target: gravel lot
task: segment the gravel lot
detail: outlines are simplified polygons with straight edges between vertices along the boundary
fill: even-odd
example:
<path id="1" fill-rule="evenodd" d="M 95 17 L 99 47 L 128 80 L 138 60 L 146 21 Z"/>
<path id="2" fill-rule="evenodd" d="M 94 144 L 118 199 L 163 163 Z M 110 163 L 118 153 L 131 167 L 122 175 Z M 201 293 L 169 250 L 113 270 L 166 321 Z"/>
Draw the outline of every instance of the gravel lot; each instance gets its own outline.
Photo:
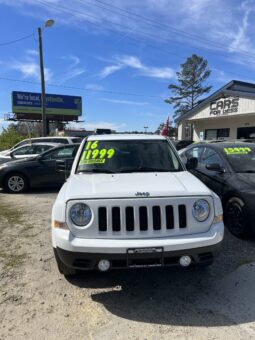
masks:
<path id="1" fill-rule="evenodd" d="M 255 339 L 255 333 L 255 241 L 241 241 L 226 233 L 223 251 L 215 263 L 210 268 L 174 269 L 156 269 L 125 271 L 113 271 L 106 274 L 88 272 L 71 279 L 67 279 L 58 273 L 53 256 L 51 244 L 50 229 L 51 208 L 58 192 L 35 191 L 30 193 L 19 195 L 8 195 L 0 191 L 0 339 L 156 339 L 231 339 Z"/>

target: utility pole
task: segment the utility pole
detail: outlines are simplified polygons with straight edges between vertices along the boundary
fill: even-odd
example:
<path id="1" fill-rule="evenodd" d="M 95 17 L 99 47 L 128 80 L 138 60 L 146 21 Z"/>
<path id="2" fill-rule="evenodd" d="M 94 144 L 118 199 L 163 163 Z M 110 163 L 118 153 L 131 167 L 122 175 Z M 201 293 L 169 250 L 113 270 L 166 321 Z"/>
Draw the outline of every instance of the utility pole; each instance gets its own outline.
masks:
<path id="1" fill-rule="evenodd" d="M 39 51 L 40 64 L 41 84 L 41 99 L 42 119 L 42 136 L 44 137 L 47 135 L 48 131 L 48 123 L 46 117 L 46 103 L 45 84 L 44 70 L 43 57 L 42 37 L 42 28 L 38 26 L 38 31 Z M 52 27 L 54 24 L 54 20 L 50 19 L 48 19 L 47 21 L 46 19 L 44 26 L 45 28 Z"/>
<path id="2" fill-rule="evenodd" d="M 144 130 L 146 131 L 144 131 L 146 135 L 148 127 L 149 126 L 144 126 Z"/>
<path id="3" fill-rule="evenodd" d="M 41 84 L 41 99 L 42 119 L 42 135 L 44 138 L 47 134 L 46 112 L 46 106 L 45 87 L 44 69 L 43 60 L 42 40 L 42 31 L 40 26 L 38 29 L 39 50 L 40 64 Z"/>

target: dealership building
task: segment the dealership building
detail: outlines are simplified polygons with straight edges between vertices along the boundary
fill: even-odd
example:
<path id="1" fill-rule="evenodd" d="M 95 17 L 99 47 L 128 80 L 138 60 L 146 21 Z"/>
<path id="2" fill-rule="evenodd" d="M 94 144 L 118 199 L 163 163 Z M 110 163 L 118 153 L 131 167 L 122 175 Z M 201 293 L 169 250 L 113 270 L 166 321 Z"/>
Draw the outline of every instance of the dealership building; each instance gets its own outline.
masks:
<path id="1" fill-rule="evenodd" d="M 178 139 L 180 140 L 184 139 L 198 141 L 202 140 L 225 139 L 234 140 L 232 139 L 255 138 L 255 84 L 234 80 L 233 80 L 221 88 L 205 99 L 201 101 L 192 109 L 187 112 L 181 117 L 176 120 L 178 127 Z"/>

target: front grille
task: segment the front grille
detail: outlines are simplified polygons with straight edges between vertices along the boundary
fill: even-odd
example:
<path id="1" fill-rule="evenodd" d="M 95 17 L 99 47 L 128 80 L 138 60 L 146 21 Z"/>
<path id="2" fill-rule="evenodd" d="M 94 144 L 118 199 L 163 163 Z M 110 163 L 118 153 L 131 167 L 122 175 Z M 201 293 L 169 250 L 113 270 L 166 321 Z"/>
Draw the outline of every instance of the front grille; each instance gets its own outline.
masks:
<path id="1" fill-rule="evenodd" d="M 126 215 L 125 218 L 126 216 L 126 230 L 129 231 L 134 231 L 134 208 L 132 207 L 126 207 L 125 211 Z"/>
<path id="2" fill-rule="evenodd" d="M 130 206 L 124 207 L 98 207 L 98 228 L 100 232 L 112 232 L 116 233 L 125 231 L 127 233 L 136 231 L 145 232 L 151 230 L 156 232 L 158 231 L 175 229 L 180 228 L 182 229 L 187 228 L 187 219 L 186 206 L 183 204 L 179 204 L 176 211 L 172 205 L 160 206 L 161 205 L 150 206 L 142 206 L 136 207 Z"/>
<path id="3" fill-rule="evenodd" d="M 99 231 L 106 231 L 107 229 L 107 211 L 106 207 L 99 207 L 98 211 L 99 227 Z"/>
<path id="4" fill-rule="evenodd" d="M 120 213 L 120 208 L 118 207 L 113 207 L 112 210 L 112 230 L 116 232 L 120 231 L 121 226 Z"/>
<path id="5" fill-rule="evenodd" d="M 167 229 L 173 229 L 174 227 L 174 215 L 173 206 L 168 205 L 168 206 L 165 207 L 166 219 L 166 225 Z"/>
<path id="6" fill-rule="evenodd" d="M 187 224 L 186 217 L 186 209 L 185 205 L 180 205 L 178 206 L 179 220 L 179 224 L 180 228 L 186 228 Z"/>
<path id="7" fill-rule="evenodd" d="M 147 207 L 145 206 L 141 206 L 143 207 L 139 207 L 139 220 L 140 230 L 143 231 L 147 230 L 148 228 L 148 218 Z"/>
<path id="8" fill-rule="evenodd" d="M 152 210 L 153 212 L 153 229 L 156 230 L 160 230 L 161 228 L 161 215 L 160 206 L 153 206 Z"/>

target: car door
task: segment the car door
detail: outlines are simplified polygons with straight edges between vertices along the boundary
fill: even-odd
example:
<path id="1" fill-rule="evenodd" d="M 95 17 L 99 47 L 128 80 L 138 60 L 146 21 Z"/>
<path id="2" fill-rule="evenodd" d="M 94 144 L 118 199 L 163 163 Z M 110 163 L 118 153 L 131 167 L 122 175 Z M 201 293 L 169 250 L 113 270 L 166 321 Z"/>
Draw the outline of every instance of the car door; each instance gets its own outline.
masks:
<path id="1" fill-rule="evenodd" d="M 220 171 L 210 170 L 207 169 L 207 165 L 217 164 L 223 169 L 225 169 L 225 166 L 224 161 L 220 154 L 213 148 L 206 146 L 204 149 L 200 159 L 199 166 L 197 170 L 199 173 L 199 177 L 211 190 L 215 192 L 220 196 L 222 196 L 224 186 L 226 182 L 226 178 L 229 176 L 227 172 Z"/>
<path id="2" fill-rule="evenodd" d="M 66 178 L 65 171 L 59 171 L 56 166 L 58 160 L 64 160 L 67 162 L 72 163 L 78 148 L 76 145 L 68 145 L 51 150 L 39 157 L 38 166 L 34 175 L 34 180 L 36 180 L 36 184 L 40 186 L 51 186 L 63 184 Z"/>

